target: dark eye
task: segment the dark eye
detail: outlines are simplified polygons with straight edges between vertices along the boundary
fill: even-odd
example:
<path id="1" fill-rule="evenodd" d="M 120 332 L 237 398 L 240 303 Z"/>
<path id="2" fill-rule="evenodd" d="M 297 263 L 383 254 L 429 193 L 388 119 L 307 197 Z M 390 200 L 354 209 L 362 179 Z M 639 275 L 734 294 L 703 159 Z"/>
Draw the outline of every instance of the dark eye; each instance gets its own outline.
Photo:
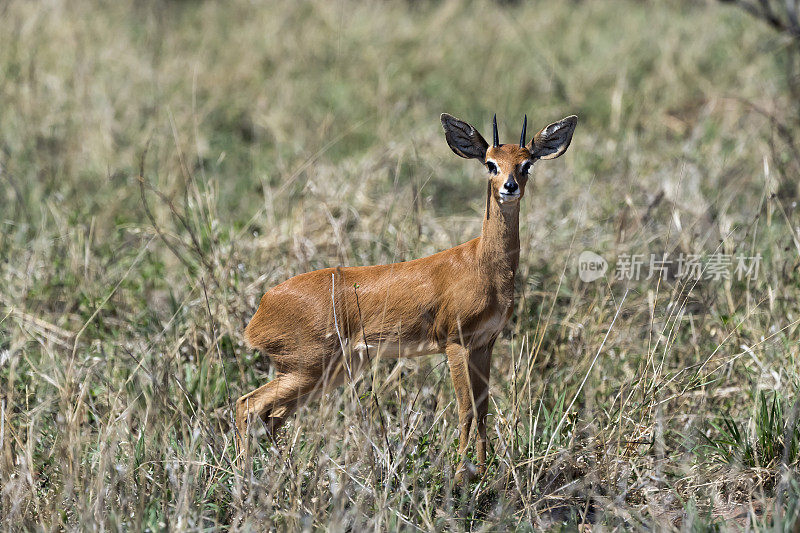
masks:
<path id="1" fill-rule="evenodd" d="M 485 163 L 488 170 L 491 174 L 497 175 L 498 174 L 498 170 L 497 165 L 493 162 L 489 161 Z"/>
<path id="2" fill-rule="evenodd" d="M 520 169 L 520 173 L 524 175 L 525 175 L 529 174 L 531 166 L 531 162 L 524 162 Z"/>

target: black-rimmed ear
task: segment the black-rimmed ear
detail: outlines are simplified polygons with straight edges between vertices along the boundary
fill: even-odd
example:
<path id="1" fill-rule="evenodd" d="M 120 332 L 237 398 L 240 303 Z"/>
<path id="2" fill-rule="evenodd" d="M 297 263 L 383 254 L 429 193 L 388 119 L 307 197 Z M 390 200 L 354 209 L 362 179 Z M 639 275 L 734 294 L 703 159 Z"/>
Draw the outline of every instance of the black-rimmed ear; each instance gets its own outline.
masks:
<path id="1" fill-rule="evenodd" d="M 453 152 L 464 158 L 476 158 L 484 162 L 488 144 L 477 130 L 473 126 L 454 117 L 444 112 L 441 116 L 441 122 L 445 132 L 446 141 Z"/>
<path id="2" fill-rule="evenodd" d="M 536 134 L 527 146 L 533 157 L 540 159 L 554 159 L 562 155 L 568 148 L 572 139 L 573 133 L 577 123 L 577 116 L 573 115 L 551 124 L 544 128 Z"/>

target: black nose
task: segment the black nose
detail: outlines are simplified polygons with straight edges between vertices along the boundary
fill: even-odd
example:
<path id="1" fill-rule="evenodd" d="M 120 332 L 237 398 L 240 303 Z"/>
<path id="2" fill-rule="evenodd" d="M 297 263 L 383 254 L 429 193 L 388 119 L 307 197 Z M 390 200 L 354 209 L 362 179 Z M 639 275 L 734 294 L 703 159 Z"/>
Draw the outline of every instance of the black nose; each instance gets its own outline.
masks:
<path id="1" fill-rule="evenodd" d="M 504 187 L 508 192 L 513 193 L 518 189 L 518 185 L 516 182 L 509 180 L 504 185 Z"/>

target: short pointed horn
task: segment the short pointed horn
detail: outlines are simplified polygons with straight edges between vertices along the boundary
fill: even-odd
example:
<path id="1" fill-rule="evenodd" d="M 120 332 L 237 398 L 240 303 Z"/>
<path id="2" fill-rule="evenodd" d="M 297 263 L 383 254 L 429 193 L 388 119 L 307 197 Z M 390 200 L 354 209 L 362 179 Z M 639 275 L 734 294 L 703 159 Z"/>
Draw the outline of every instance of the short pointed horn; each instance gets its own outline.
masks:
<path id="1" fill-rule="evenodd" d="M 527 114 L 526 116 L 525 114 L 524 118 L 521 136 L 520 139 L 520 147 L 523 148 L 525 147 L 526 139 Z"/>
<path id="2" fill-rule="evenodd" d="M 493 146 L 495 147 L 499 147 L 499 139 L 497 126 L 496 115 L 495 113 L 493 120 Z"/>

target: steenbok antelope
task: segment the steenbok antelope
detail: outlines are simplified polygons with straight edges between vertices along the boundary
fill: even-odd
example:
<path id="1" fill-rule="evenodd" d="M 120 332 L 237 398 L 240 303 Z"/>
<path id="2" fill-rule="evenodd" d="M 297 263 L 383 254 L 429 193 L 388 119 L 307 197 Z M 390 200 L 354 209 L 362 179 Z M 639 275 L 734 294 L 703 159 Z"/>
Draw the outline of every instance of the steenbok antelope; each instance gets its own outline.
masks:
<path id="1" fill-rule="evenodd" d="M 492 147 L 473 126 L 448 114 L 440 115 L 448 146 L 460 157 L 479 160 L 488 172 L 486 207 L 480 236 L 456 247 L 413 261 L 377 266 L 329 268 L 298 275 L 267 291 L 244 333 L 247 344 L 270 357 L 277 373 L 273 380 L 238 399 L 236 407 L 237 438 L 245 460 L 248 456 L 248 426 L 252 415 L 258 415 L 272 434 L 297 407 L 317 394 L 350 380 L 374 357 L 389 356 L 411 357 L 446 352 L 458 405 L 460 463 L 455 474 L 457 481 L 485 470 L 487 438 L 486 422 L 491 353 L 494 343 L 512 312 L 514 300 L 514 279 L 519 259 L 519 209 L 531 168 L 538 159 L 556 159 L 568 149 L 578 117 L 570 116 L 544 127 L 526 144 L 526 116 L 519 144 L 500 144 L 495 116 Z M 477 470 L 465 460 L 472 424 L 477 421 Z"/>

